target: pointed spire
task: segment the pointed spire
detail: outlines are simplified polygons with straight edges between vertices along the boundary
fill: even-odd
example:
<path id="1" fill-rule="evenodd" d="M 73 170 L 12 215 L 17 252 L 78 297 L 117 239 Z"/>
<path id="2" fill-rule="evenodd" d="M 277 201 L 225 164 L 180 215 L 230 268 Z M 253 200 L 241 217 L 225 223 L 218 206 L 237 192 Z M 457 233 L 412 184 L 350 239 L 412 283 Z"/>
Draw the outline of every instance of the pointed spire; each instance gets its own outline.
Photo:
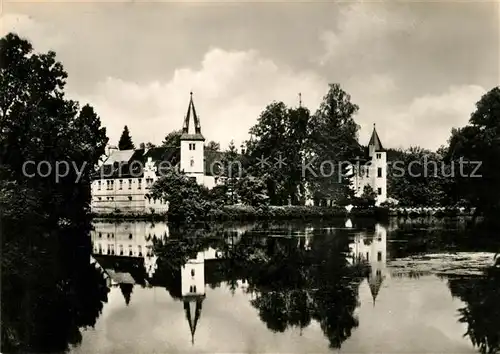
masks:
<path id="1" fill-rule="evenodd" d="M 375 152 L 376 151 L 380 151 L 384 150 L 384 149 L 381 142 L 376 130 L 375 123 L 373 125 L 373 131 L 368 145 L 371 147 L 374 147 Z"/>
<path id="2" fill-rule="evenodd" d="M 185 300 L 184 303 L 184 308 L 187 320 L 188 320 L 190 330 L 191 334 L 191 341 L 193 346 L 194 344 L 194 338 L 197 324 L 201 315 L 202 303 L 203 299 L 202 297 L 198 297 L 194 302 L 193 300 L 195 299 Z M 194 314 L 193 314 L 191 310 L 191 304 L 195 304 Z M 194 319 L 193 320 L 193 315 L 194 315 Z"/>
<path id="3" fill-rule="evenodd" d="M 183 126 L 183 133 L 188 135 L 189 131 L 189 126 L 191 121 L 191 117 L 193 118 L 193 122 L 195 126 L 195 134 L 201 134 L 201 127 L 198 115 L 197 115 L 193 99 L 193 92 L 190 92 L 190 99 L 188 107 L 187 114 L 186 114 Z"/>

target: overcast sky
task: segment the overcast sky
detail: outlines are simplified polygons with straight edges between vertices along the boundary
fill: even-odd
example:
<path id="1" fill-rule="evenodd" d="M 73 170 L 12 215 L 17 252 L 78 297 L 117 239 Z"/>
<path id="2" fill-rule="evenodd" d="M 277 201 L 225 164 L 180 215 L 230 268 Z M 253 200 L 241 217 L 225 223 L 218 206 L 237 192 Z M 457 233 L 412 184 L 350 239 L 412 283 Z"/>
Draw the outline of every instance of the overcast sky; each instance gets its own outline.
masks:
<path id="1" fill-rule="evenodd" d="M 67 92 L 70 97 L 95 106 L 112 142 L 116 144 L 125 124 L 129 126 L 134 143 L 147 142 L 159 143 L 167 133 L 182 126 L 191 89 L 206 139 L 220 141 L 224 148 L 232 138 L 239 144 L 248 137 L 248 131 L 267 104 L 275 100 L 298 106 L 298 92 L 302 93 L 303 104 L 314 112 L 326 91 L 328 82 L 339 82 L 360 108 L 356 120 L 361 127 L 360 141 L 366 144 L 374 122 L 385 147 L 405 147 L 416 145 L 434 149 L 445 143 L 452 127 L 464 126 L 481 95 L 499 83 L 499 5 L 494 2 L 376 3 L 241 3 L 144 3 L 134 1 L 126 3 L 3 3 L 2 34 L 13 31 L 31 40 L 37 51 L 55 50 L 69 75 Z"/>

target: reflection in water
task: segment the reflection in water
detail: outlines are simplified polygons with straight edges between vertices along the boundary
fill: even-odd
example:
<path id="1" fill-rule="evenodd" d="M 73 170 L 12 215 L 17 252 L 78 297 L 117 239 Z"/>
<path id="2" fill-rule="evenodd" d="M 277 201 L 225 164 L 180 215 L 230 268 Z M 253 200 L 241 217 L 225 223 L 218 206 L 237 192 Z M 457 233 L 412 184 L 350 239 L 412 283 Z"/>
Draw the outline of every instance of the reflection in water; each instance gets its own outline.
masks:
<path id="1" fill-rule="evenodd" d="M 82 339 L 80 329 L 94 326 L 103 308 L 103 302 L 107 302 L 108 289 L 105 278 L 99 269 L 89 262 L 91 250 L 88 234 L 85 230 L 73 230 L 54 230 L 49 234 L 40 230 L 31 230 L 30 234 L 19 237 L 19 242 L 30 239 L 29 244 L 23 245 L 28 249 L 37 250 L 26 258 L 2 258 L 3 261 L 9 261 L 8 267 L 2 262 L 2 318 L 2 352 L 64 352 L 69 345 L 79 345 Z M 10 227 L 5 230 L 18 230 L 18 228 Z"/>
<path id="2" fill-rule="evenodd" d="M 365 263 L 369 265 L 370 269 L 367 275 L 368 282 L 373 300 L 373 305 L 375 306 L 376 299 L 382 285 L 382 283 L 389 275 L 386 264 L 387 262 L 387 229 L 383 226 L 379 224 L 375 224 L 375 233 L 369 235 L 365 232 L 360 232 L 355 235 L 354 242 L 349 245 L 353 264 Z"/>
<path id="3" fill-rule="evenodd" d="M 450 290 L 453 296 L 459 298 L 465 303 L 464 307 L 459 309 L 460 316 L 459 321 L 467 324 L 467 331 L 465 335 L 469 337 L 473 344 L 480 349 L 481 353 L 496 353 L 500 351 L 500 268 L 492 267 L 485 270 L 484 275 L 477 277 L 460 277 L 450 278 L 448 282 Z"/>
<path id="4" fill-rule="evenodd" d="M 150 287 L 156 289 L 163 288 L 162 293 L 175 301 L 174 305 L 183 313 L 184 323 L 189 330 L 189 346 L 196 346 L 197 350 L 207 344 L 206 327 L 216 332 L 214 312 L 220 309 L 216 298 L 224 292 L 247 303 L 267 330 L 284 336 L 295 332 L 298 338 L 309 336 L 316 331 L 325 338 L 330 348 L 352 348 L 345 343 L 356 333 L 362 333 L 360 321 L 368 323 L 384 319 L 372 318 L 364 306 L 360 315 L 360 302 L 367 301 L 370 311 L 386 310 L 392 299 L 397 300 L 394 283 L 402 280 L 391 277 L 391 262 L 394 258 L 438 249 L 440 240 L 448 240 L 450 236 L 435 231 L 413 229 L 404 224 L 405 233 L 394 224 L 388 228 L 380 224 L 337 221 L 335 225 L 322 223 L 313 225 L 273 224 L 242 228 L 225 226 L 179 233 L 168 229 L 167 225 L 129 224 L 96 224 L 92 235 L 94 255 L 110 277 L 112 287 L 119 287 L 128 307 L 143 306 L 144 297 L 131 301 L 131 294 L 137 297 Z M 486 272 L 482 278 L 449 278 L 448 282 L 452 294 L 464 302 L 460 314 L 460 320 L 468 325 L 467 337 L 485 353 L 498 351 L 499 294 L 498 273 Z M 415 296 L 419 295 L 418 279 L 414 278 Z M 361 296 L 360 286 L 365 289 L 367 297 Z M 164 305 L 153 303 L 159 309 Z M 233 312 L 237 317 L 238 312 L 236 307 Z M 249 319 L 236 317 L 244 322 Z M 239 347 L 233 350 L 247 350 Z M 134 347 L 137 352 L 142 347 Z"/>

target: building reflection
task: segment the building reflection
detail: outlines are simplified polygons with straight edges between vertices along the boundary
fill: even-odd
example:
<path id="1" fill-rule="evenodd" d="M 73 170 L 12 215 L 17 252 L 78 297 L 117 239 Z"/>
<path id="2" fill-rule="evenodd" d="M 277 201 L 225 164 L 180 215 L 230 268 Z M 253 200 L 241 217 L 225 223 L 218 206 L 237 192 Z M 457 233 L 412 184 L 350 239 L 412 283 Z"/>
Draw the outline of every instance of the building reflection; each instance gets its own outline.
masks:
<path id="1" fill-rule="evenodd" d="M 390 273 L 387 267 L 387 228 L 380 224 L 376 224 L 374 232 L 368 232 L 364 231 L 355 234 L 353 242 L 349 246 L 350 253 L 349 256 L 349 261 L 355 265 L 364 264 L 369 265 L 369 270 L 367 273 L 367 280 L 373 300 L 373 305 L 375 306 L 376 299 L 380 291 L 383 282 L 390 277 Z"/>
<path id="2" fill-rule="evenodd" d="M 207 262 L 217 261 L 222 258 L 222 253 L 212 248 L 208 249 L 197 253 L 195 257 L 188 259 L 181 269 L 181 292 L 185 315 L 189 325 L 191 336 L 191 341 L 194 346 L 196 328 L 201 316 L 202 305 L 206 295 L 205 288 L 206 284 L 205 273 L 205 267 Z"/>
<path id="3" fill-rule="evenodd" d="M 157 257 L 153 251 L 153 241 L 167 239 L 170 235 L 169 226 L 165 223 L 95 223 L 91 235 L 94 256 L 109 256 L 118 258 L 123 257 L 134 259 L 142 259 L 144 262 L 144 267 L 147 277 L 151 278 L 154 274 L 157 268 Z"/>

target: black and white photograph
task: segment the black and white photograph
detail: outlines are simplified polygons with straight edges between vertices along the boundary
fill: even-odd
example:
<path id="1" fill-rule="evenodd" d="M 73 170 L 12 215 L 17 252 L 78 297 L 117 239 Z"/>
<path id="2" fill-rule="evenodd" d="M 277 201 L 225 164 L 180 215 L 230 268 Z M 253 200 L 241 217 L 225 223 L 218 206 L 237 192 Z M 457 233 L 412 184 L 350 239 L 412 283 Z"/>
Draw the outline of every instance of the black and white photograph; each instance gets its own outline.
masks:
<path id="1" fill-rule="evenodd" d="M 1 242 L 0 317 L 0 353 L 129 354 L 239 353 L 258 354 L 500 354 L 500 29 L 500 1 L 394 0 L 379 1 L 219 0 L 181 1 L 156 0 L 0 0 L 0 229 Z"/>

